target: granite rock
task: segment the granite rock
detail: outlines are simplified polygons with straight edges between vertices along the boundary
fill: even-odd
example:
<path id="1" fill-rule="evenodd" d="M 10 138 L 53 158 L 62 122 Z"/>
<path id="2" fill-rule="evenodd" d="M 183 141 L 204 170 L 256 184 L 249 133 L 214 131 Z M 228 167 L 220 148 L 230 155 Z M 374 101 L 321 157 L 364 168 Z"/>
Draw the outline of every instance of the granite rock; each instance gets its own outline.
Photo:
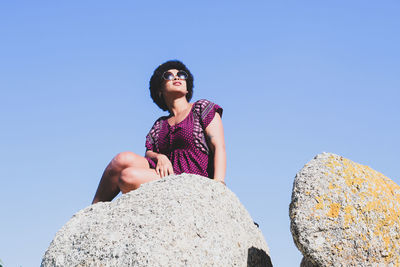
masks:
<path id="1" fill-rule="evenodd" d="M 300 267 L 314 267 L 319 266 L 309 260 L 308 258 L 304 257 L 303 257 L 301 262 Z"/>
<path id="2" fill-rule="evenodd" d="M 390 179 L 367 166 L 361 165 L 337 155 L 327 153 L 323 153 L 318 155 L 301 169 L 295 177 L 290 207 L 291 231 L 295 244 L 304 256 L 301 266 L 400 266 L 400 187 Z"/>
<path id="3" fill-rule="evenodd" d="M 42 266 L 272 266 L 267 245 L 259 228 L 255 226 L 251 217 L 239 200 L 230 190 L 221 183 L 196 175 L 183 174 L 178 176 L 173 175 L 160 180 L 144 184 L 140 188 L 122 196 L 113 202 L 97 203 L 78 212 L 59 230 L 42 259 Z"/>

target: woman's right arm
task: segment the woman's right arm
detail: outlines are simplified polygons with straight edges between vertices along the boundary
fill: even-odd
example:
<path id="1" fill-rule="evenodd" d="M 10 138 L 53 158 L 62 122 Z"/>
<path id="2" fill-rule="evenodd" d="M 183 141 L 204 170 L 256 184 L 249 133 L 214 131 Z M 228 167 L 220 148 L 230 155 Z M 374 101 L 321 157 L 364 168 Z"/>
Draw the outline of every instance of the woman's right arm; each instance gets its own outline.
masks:
<path id="1" fill-rule="evenodd" d="M 155 170 L 158 175 L 162 178 L 169 175 L 174 174 L 173 169 L 172 163 L 171 162 L 166 155 L 159 153 L 157 153 L 151 150 L 147 150 L 146 153 L 146 157 L 148 157 L 152 159 L 156 162 L 156 166 Z"/>

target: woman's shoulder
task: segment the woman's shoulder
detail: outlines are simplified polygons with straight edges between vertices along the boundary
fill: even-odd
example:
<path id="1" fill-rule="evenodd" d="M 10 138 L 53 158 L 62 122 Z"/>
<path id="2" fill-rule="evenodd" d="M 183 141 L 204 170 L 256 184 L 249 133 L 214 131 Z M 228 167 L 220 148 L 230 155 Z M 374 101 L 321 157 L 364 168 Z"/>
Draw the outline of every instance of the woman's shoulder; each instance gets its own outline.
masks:
<path id="1" fill-rule="evenodd" d="M 213 118 L 215 113 L 219 113 L 222 118 L 222 114 L 223 110 L 219 105 L 212 102 L 206 99 L 203 99 L 196 101 L 194 104 L 193 112 L 197 114 L 200 118 L 204 119 L 207 117 Z"/>
<path id="2" fill-rule="evenodd" d="M 158 118 L 155 122 L 155 123 L 160 122 L 167 120 L 170 116 L 162 116 Z"/>
<path id="3" fill-rule="evenodd" d="M 212 103 L 210 100 L 206 99 L 201 99 L 196 101 L 195 100 L 194 105 L 204 105 Z"/>
<path id="4" fill-rule="evenodd" d="M 209 100 L 205 99 L 200 99 L 193 103 L 195 109 L 199 109 L 201 110 L 208 107 L 216 105 L 216 106 L 220 106 L 215 103 Z"/>
<path id="5" fill-rule="evenodd" d="M 168 116 L 162 116 L 158 118 L 153 124 L 152 129 L 156 128 L 160 128 L 165 121 L 170 117 Z"/>

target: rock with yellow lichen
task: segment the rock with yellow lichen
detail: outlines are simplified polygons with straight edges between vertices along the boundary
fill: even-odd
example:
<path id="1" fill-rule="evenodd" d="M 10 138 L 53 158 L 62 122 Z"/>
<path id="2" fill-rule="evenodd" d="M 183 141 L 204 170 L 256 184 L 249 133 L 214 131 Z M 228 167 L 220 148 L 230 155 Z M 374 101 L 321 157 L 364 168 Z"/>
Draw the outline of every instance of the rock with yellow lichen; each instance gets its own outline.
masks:
<path id="1" fill-rule="evenodd" d="M 390 179 L 368 167 L 361 165 L 337 155 L 327 153 L 323 153 L 318 155 L 301 169 L 295 177 L 290 208 L 291 230 L 295 244 L 304 256 L 301 266 L 400 266 L 400 187 Z"/>

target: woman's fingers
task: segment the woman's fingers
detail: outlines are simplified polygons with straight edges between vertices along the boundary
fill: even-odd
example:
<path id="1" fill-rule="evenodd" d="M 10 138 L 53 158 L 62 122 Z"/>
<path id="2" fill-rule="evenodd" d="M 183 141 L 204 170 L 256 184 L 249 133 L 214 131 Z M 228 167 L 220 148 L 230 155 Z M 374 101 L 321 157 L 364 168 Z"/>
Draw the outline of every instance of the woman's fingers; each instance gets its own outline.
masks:
<path id="1" fill-rule="evenodd" d="M 169 175 L 174 174 L 172 165 L 168 158 L 164 157 L 166 158 L 161 157 L 158 161 L 156 168 L 156 173 L 162 178 Z"/>
<path id="2" fill-rule="evenodd" d="M 171 164 L 168 169 L 169 175 L 170 175 L 174 174 L 173 169 Z"/>
<path id="3" fill-rule="evenodd" d="M 162 177 L 162 178 L 167 176 L 173 174 L 173 169 L 170 167 L 166 167 L 166 166 L 162 168 L 160 168 L 160 177 Z"/>
<path id="4" fill-rule="evenodd" d="M 163 177 L 163 169 L 160 165 L 158 168 L 159 169 L 158 173 L 160 177 Z"/>

